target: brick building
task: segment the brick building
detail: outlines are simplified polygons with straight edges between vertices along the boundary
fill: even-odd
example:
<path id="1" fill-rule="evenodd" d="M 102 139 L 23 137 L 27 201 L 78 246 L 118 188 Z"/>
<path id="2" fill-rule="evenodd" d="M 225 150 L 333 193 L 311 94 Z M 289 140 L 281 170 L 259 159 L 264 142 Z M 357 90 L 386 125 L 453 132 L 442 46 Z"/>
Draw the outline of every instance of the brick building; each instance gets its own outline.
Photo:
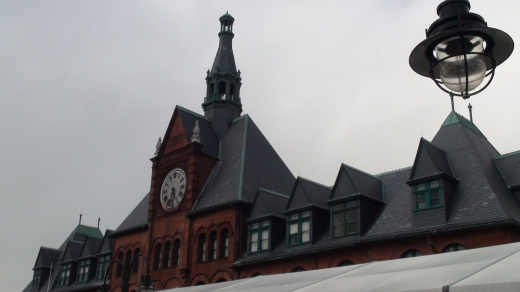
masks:
<path id="1" fill-rule="evenodd" d="M 207 92 L 202 104 L 204 116 L 177 105 L 152 163 L 150 191 L 114 232 L 108 230 L 103 237 L 99 229 L 79 225 L 60 249 L 54 250 L 42 247 L 34 268 L 34 279 L 24 291 L 46 291 L 47 284 L 54 291 L 95 291 L 99 288 L 106 263 L 106 255 L 122 261 L 128 267 L 135 255 L 142 253 L 148 258 L 150 273 L 158 289 L 205 284 L 261 275 L 317 269 L 468 249 L 519 241 L 520 205 L 520 152 L 501 155 L 474 124 L 455 112 L 451 111 L 432 141 L 420 139 L 415 160 L 409 168 L 373 175 L 345 164 L 340 165 L 334 186 L 325 186 L 301 177 L 295 178 L 249 116 L 242 115 L 241 82 L 240 71 L 236 69 L 232 48 L 234 18 L 225 13 L 220 19 L 219 45 L 215 60 L 206 77 Z M 130 291 L 137 291 L 140 277 L 148 269 L 140 258 L 130 271 Z M 111 291 L 121 291 L 122 269 L 115 266 L 110 277 Z M 84 272 L 87 258 L 90 269 Z M 52 270 L 48 263 L 56 263 Z"/>

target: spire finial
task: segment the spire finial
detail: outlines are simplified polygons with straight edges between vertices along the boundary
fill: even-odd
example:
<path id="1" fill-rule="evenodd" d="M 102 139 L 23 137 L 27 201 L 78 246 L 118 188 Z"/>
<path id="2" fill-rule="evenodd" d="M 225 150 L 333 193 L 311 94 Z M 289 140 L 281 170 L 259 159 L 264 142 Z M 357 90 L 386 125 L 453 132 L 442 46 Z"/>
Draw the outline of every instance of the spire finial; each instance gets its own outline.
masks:
<path id="1" fill-rule="evenodd" d="M 454 94 L 452 93 L 450 93 L 451 102 L 452 112 L 454 112 L 454 98 L 453 100 Z"/>
<path id="2" fill-rule="evenodd" d="M 191 138 L 191 142 L 196 142 L 200 143 L 200 130 L 198 120 L 196 120 L 193 131 L 193 134 Z"/>
<path id="3" fill-rule="evenodd" d="M 82 217 L 82 213 L 80 213 L 79 218 L 79 225 L 81 225 Z"/>
<path id="4" fill-rule="evenodd" d="M 468 107 L 470 115 L 470 120 L 473 124 L 472 113 L 472 107 L 470 103 L 469 103 Z"/>
<path id="5" fill-rule="evenodd" d="M 99 229 L 100 223 L 100 216 L 98 219 L 98 224 L 97 228 Z"/>
<path id="6" fill-rule="evenodd" d="M 154 155 L 154 157 L 158 157 L 157 156 L 160 150 L 161 145 L 162 143 L 161 138 L 160 136 L 156 145 L 156 151 Z"/>

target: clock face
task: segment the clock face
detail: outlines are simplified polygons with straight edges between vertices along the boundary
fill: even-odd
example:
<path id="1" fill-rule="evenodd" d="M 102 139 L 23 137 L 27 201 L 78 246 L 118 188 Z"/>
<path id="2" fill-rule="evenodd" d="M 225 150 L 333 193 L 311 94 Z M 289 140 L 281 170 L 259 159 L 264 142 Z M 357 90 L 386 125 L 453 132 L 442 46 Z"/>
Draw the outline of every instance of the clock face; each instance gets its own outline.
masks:
<path id="1" fill-rule="evenodd" d="M 179 169 L 174 169 L 167 175 L 163 182 L 160 196 L 162 205 L 165 210 L 174 210 L 178 207 L 184 196 L 186 188 L 186 176 L 183 170 Z"/>

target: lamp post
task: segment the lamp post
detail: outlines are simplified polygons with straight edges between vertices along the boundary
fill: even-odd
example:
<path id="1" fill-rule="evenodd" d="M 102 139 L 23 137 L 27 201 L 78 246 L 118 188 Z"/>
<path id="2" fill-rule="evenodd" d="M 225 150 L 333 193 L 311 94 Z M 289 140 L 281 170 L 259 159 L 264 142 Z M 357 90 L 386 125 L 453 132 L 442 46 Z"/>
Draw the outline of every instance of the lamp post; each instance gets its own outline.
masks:
<path id="1" fill-rule="evenodd" d="M 410 65 L 415 72 L 423 76 L 431 78 L 439 88 L 451 95 L 460 96 L 466 99 L 473 95 L 479 93 L 487 87 L 493 79 L 496 67 L 506 60 L 512 53 L 514 46 L 512 38 L 506 33 L 500 30 L 488 27 L 486 22 L 482 16 L 469 12 L 471 6 L 468 0 L 446 0 L 439 4 L 437 12 L 439 19 L 432 23 L 426 31 L 427 38 L 415 47 L 410 56 L 409 61 Z M 481 86 L 486 76 L 490 76 L 487 82 Z"/>
<path id="2" fill-rule="evenodd" d="M 145 260 L 147 268 L 147 274 L 141 277 L 140 287 L 139 292 L 155 292 L 154 286 L 154 282 L 150 280 L 152 279 L 149 273 L 149 265 L 148 258 L 142 254 L 137 254 L 132 260 L 129 267 L 126 268 L 121 260 L 117 259 L 111 262 L 107 269 L 105 273 L 104 282 L 100 288 L 99 292 L 109 292 L 109 284 L 106 283 L 108 275 L 113 264 L 115 263 L 119 263 L 123 269 L 122 292 L 128 292 L 129 290 L 130 271 L 135 262 L 139 257 L 143 257 Z"/>

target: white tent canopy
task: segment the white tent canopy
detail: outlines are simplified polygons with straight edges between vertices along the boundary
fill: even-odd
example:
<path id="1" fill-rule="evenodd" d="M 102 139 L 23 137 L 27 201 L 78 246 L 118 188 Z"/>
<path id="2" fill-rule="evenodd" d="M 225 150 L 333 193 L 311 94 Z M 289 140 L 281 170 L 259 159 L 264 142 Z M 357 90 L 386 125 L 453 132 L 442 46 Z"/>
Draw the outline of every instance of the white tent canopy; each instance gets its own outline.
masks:
<path id="1" fill-rule="evenodd" d="M 509 244 L 463 251 L 410 258 L 385 261 L 342 267 L 301 272 L 257 277 L 215 284 L 163 290 L 163 292 L 248 291 L 246 292 L 269 291 L 283 292 L 288 291 L 383 291 L 387 292 L 396 291 L 420 291 L 424 292 L 435 291 L 475 292 L 494 291 L 520 291 L 520 273 L 518 268 L 520 263 L 520 243 Z"/>

